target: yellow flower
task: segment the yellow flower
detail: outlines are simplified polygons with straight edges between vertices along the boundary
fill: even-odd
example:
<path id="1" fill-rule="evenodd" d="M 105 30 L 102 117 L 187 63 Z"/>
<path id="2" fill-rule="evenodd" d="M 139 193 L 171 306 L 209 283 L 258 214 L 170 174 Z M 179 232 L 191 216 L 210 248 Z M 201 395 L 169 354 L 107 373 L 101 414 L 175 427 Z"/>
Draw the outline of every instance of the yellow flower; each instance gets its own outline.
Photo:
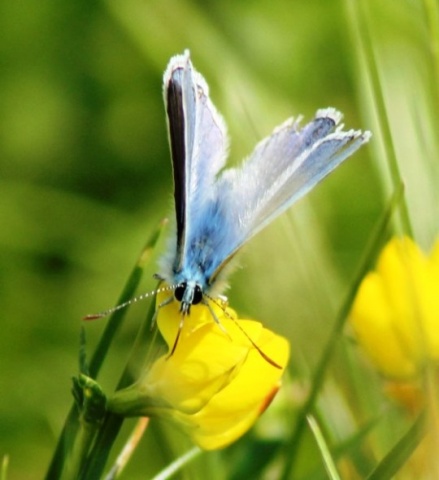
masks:
<path id="1" fill-rule="evenodd" d="M 364 279 L 360 287 L 351 312 L 350 321 L 355 331 L 357 339 L 382 374 L 390 379 L 403 380 L 413 380 L 422 370 L 425 365 L 439 360 L 439 240 L 436 244 L 430 256 L 426 256 L 410 238 L 393 238 L 382 251 L 375 271 L 368 274 Z"/>
<path id="2" fill-rule="evenodd" d="M 108 407 L 112 411 L 127 416 L 133 415 L 158 416 L 172 421 L 185 431 L 200 448 L 208 450 L 221 448 L 235 441 L 249 429 L 268 405 L 280 387 L 280 379 L 289 357 L 289 344 L 285 339 L 271 332 L 255 321 L 237 319 L 236 313 L 230 308 L 224 310 L 211 301 L 211 307 L 220 324 L 216 323 L 208 307 L 201 304 L 192 306 L 190 315 L 185 317 L 176 348 L 172 355 L 167 354 L 158 358 L 135 385 L 116 393 L 109 401 Z M 182 320 L 177 301 L 160 309 L 157 321 L 159 329 L 171 352 Z M 264 359 L 251 342 L 255 343 L 266 355 L 282 368 L 277 368 Z M 157 304 L 163 302 L 170 293 L 161 293 L 157 299 Z"/>

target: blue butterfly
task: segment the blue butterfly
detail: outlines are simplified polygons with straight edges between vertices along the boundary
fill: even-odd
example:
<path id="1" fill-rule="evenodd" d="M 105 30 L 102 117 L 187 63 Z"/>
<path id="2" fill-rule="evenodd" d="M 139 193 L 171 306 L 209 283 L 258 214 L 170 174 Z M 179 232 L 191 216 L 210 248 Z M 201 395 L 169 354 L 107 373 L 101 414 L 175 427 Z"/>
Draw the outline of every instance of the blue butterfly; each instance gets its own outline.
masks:
<path id="1" fill-rule="evenodd" d="M 173 170 L 176 223 L 176 233 L 160 263 L 160 272 L 157 277 L 167 282 L 174 291 L 174 298 L 180 302 L 180 310 L 183 315 L 189 314 L 192 304 L 206 303 L 206 297 L 217 297 L 224 287 L 224 282 L 233 264 L 232 260 L 244 244 L 305 194 L 370 139 L 372 133 L 353 130 L 343 131 L 343 125 L 338 125 L 343 114 L 332 108 L 318 110 L 313 120 L 301 129 L 298 120 L 290 119 L 275 129 L 271 135 L 260 142 L 240 167 L 223 170 L 228 152 L 228 138 L 225 123 L 210 99 L 208 85 L 191 63 L 189 50 L 171 59 L 164 75 L 164 94 Z"/>

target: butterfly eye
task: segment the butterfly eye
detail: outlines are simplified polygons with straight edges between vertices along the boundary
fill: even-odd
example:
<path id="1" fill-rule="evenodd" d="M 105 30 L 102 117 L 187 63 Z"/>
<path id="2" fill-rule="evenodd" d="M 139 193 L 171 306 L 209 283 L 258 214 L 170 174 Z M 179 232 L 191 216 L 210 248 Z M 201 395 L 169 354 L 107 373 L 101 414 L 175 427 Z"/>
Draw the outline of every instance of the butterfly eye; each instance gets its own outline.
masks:
<path id="1" fill-rule="evenodd" d="M 199 285 L 196 285 L 194 290 L 194 294 L 192 302 L 193 305 L 199 304 L 201 302 L 203 295 L 201 288 Z"/>
<path id="2" fill-rule="evenodd" d="M 174 296 L 177 301 L 181 302 L 188 287 L 186 282 L 183 282 L 176 287 L 174 292 Z M 191 302 L 189 303 L 192 305 L 198 304 L 201 302 L 203 295 L 201 287 L 199 285 L 195 285 L 194 289 L 193 290 L 193 297 Z"/>
<path id="3" fill-rule="evenodd" d="M 177 301 L 181 302 L 183 298 L 187 285 L 186 283 L 182 283 L 175 288 L 174 295 Z"/>

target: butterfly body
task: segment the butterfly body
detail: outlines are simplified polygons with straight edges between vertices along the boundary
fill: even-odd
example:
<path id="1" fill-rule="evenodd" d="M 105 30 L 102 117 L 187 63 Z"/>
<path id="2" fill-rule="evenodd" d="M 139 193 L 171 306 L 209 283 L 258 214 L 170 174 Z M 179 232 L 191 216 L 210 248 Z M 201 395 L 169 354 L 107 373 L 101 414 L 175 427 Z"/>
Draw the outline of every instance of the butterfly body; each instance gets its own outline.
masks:
<path id="1" fill-rule="evenodd" d="M 203 209 L 198 212 L 198 222 L 193 227 L 197 234 L 190 237 L 185 245 L 183 262 L 176 254 L 164 257 L 162 262 L 164 274 L 160 275 L 168 283 L 184 287 L 185 294 L 180 293 L 182 288 L 176 288 L 176 299 L 181 302 L 181 311 L 189 314 L 190 305 L 200 303 L 201 299 L 199 292 L 215 296 L 221 291 L 223 283 L 219 280 L 232 268 L 230 261 L 227 268 L 221 274 L 217 273 L 223 262 L 222 252 L 230 234 L 227 231 L 227 212 L 222 211 L 222 205 L 217 199 L 213 198 L 204 204 Z M 178 250 L 170 246 L 170 252 Z M 200 221 L 200 219 L 208 219 L 208 221 Z"/>

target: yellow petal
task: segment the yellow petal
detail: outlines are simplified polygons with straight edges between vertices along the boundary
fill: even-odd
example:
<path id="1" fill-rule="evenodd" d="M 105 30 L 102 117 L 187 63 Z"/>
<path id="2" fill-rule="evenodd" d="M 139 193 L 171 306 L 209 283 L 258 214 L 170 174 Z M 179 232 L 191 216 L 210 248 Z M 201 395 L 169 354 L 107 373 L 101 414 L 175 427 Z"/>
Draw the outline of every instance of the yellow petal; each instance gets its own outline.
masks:
<path id="1" fill-rule="evenodd" d="M 438 241 L 432 251 L 431 255 L 426 262 L 419 280 L 419 299 L 422 324 L 421 322 L 422 345 L 426 350 L 429 358 L 435 360 L 439 360 L 439 272 L 439 242 Z"/>
<path id="2" fill-rule="evenodd" d="M 382 251 L 377 266 L 377 271 L 368 275 L 363 281 L 352 309 L 351 320 L 360 342 L 383 374 L 395 378 L 405 378 L 415 374 L 427 361 L 439 359 L 439 297 L 437 293 L 439 282 L 439 242 L 435 247 L 430 258 L 425 256 L 412 240 L 406 237 L 392 239 Z"/>
<path id="3" fill-rule="evenodd" d="M 164 356 L 157 360 L 141 382 L 148 390 L 150 396 L 161 398 L 173 408 L 187 412 L 196 412 L 219 390 L 229 382 L 248 354 L 249 346 L 229 338 L 211 319 L 210 324 L 206 324 L 194 331 L 192 335 L 181 338 L 173 354 Z"/>
<path id="4" fill-rule="evenodd" d="M 413 361 L 410 351 L 398 332 L 397 324 L 398 318 L 393 309 L 386 294 L 384 281 L 377 273 L 373 272 L 367 275 L 361 285 L 351 311 L 350 321 L 354 329 L 359 342 L 372 360 L 383 374 L 392 377 L 403 378 L 411 376 L 416 372 L 416 366 Z"/>
<path id="5" fill-rule="evenodd" d="M 202 448 L 208 450 L 221 448 L 233 442 L 249 429 L 271 401 L 280 386 L 280 380 L 283 370 L 275 368 L 265 360 L 261 356 L 256 350 L 252 348 L 247 359 L 232 382 L 214 396 L 206 406 L 196 414 L 189 416 L 177 415 L 175 419 L 181 423 L 193 440 Z M 258 345 L 272 359 L 284 367 L 288 363 L 289 351 L 289 343 L 283 338 L 275 335 L 268 330 L 264 330 Z"/>
<path id="6" fill-rule="evenodd" d="M 433 246 L 431 253 L 431 256 L 430 256 L 433 267 L 438 273 L 439 271 L 439 238 L 438 238 Z"/>
<path id="7" fill-rule="evenodd" d="M 204 305 L 196 305 L 191 308 L 191 314 L 183 318 L 182 330 L 176 347 L 172 355 L 166 355 L 158 359 L 142 379 L 140 384 L 146 396 L 161 399 L 161 403 L 185 413 L 193 413 L 199 411 L 214 394 L 228 384 L 239 371 L 253 347 L 249 339 L 259 346 L 262 329 L 260 322 L 239 320 L 240 329 L 236 320 L 231 320 L 237 315 L 230 308 L 225 311 L 213 303 L 212 308 L 221 325 L 216 323 L 210 310 Z M 182 319 L 177 302 L 160 309 L 157 323 L 170 349 L 174 344 Z M 167 298 L 164 295 L 158 299 L 158 304 Z"/>

